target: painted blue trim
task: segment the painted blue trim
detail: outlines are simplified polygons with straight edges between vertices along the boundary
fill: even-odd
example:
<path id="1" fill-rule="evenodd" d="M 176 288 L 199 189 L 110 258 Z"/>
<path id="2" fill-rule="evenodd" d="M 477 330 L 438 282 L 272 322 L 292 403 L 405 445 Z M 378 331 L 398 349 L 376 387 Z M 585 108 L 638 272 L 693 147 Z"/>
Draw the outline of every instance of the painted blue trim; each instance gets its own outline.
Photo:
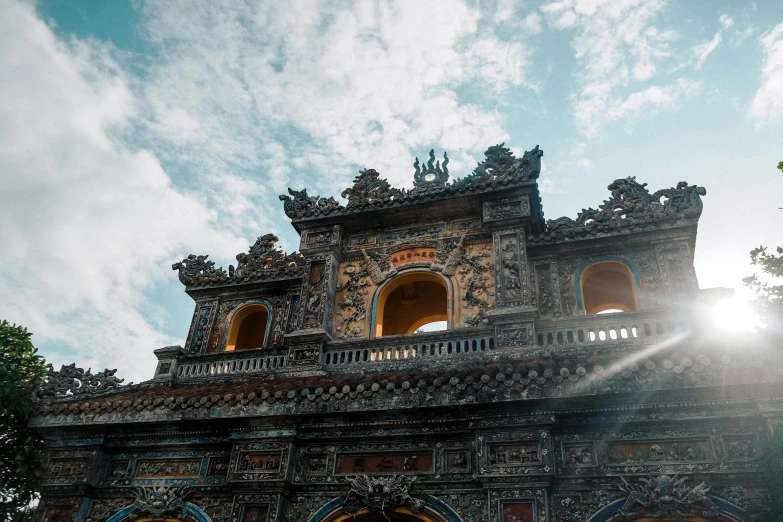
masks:
<path id="1" fill-rule="evenodd" d="M 347 497 L 343 496 L 334 499 L 323 506 L 314 513 L 311 517 L 308 522 L 318 522 L 326 518 L 329 513 L 340 507 Z"/>
<path id="2" fill-rule="evenodd" d="M 450 506 L 444 502 L 430 495 L 413 495 L 413 497 L 424 501 L 436 511 L 443 516 L 450 522 L 463 522 L 463 521 L 456 511 Z"/>
<path id="3" fill-rule="evenodd" d="M 584 263 L 576 270 L 574 284 L 577 308 L 577 312 L 584 312 L 584 308 L 581 290 L 581 275 L 586 268 L 594 264 L 605 261 L 610 261 L 619 262 L 627 266 L 631 271 L 633 275 L 636 288 L 636 297 L 640 300 L 641 284 L 641 280 L 638 271 L 633 263 L 626 259 L 618 256 L 611 255 L 595 257 Z"/>
<path id="4" fill-rule="evenodd" d="M 625 516 L 619 515 L 620 510 L 625 502 L 625 498 L 613 502 L 601 509 L 588 519 L 588 522 L 609 522 L 618 515 L 617 522 L 626 520 Z M 725 515 L 737 522 L 752 522 L 751 518 L 744 510 L 717 497 L 711 496 L 707 496 L 721 509 L 721 515 Z"/>
<path id="5" fill-rule="evenodd" d="M 133 512 L 134 508 L 134 504 L 130 504 L 132 505 L 127 506 L 108 518 L 107 522 L 120 522 L 124 518 L 128 516 Z"/>
<path id="6" fill-rule="evenodd" d="M 260 299 L 262 300 L 256 300 L 244 303 L 234 308 L 230 314 L 227 322 L 227 326 L 222 339 L 220 352 L 225 352 L 226 350 L 227 337 L 235 314 L 244 307 L 256 304 L 262 304 L 268 309 L 268 318 L 263 346 L 260 348 L 264 348 L 267 346 L 272 326 L 274 315 L 274 307 L 266 300 Z"/>
<path id="7" fill-rule="evenodd" d="M 442 501 L 430 495 L 412 495 L 413 497 L 424 501 L 427 507 L 441 515 L 449 522 L 464 522 L 456 511 L 450 506 Z M 330 515 L 341 507 L 347 496 L 343 496 L 334 499 L 323 506 L 314 513 L 308 522 L 321 522 L 327 519 Z"/>
<path id="8" fill-rule="evenodd" d="M 453 296 L 454 292 L 449 278 L 439 273 L 419 267 L 410 267 L 409 272 L 402 268 L 395 277 L 385 282 L 377 288 L 372 300 L 371 317 L 370 338 L 374 338 L 375 336 L 378 298 L 383 289 L 394 280 L 404 275 L 417 272 L 435 275 L 441 278 L 445 283 L 447 291 L 447 329 L 453 328 L 452 321 L 454 313 L 452 306 L 454 301 Z"/>
<path id="9" fill-rule="evenodd" d="M 194 504 L 187 502 L 185 504 L 185 513 L 191 516 L 197 520 L 197 522 L 213 522 L 207 514 Z M 107 522 L 119 522 L 130 515 L 134 510 L 136 504 L 131 504 L 116 513 L 107 520 Z"/>

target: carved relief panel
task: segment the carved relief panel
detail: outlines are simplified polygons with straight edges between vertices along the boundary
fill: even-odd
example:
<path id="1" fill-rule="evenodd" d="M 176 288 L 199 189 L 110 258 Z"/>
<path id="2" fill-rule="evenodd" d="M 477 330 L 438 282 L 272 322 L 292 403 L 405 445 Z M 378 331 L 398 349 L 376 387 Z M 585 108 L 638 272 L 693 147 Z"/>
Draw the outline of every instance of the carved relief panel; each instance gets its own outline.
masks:
<path id="1" fill-rule="evenodd" d="M 483 218 L 484 222 L 493 222 L 511 219 L 516 219 L 530 216 L 529 194 L 524 194 L 519 196 L 511 198 L 506 198 L 494 201 L 488 201 L 483 203 Z"/>
<path id="2" fill-rule="evenodd" d="M 84 502 L 83 497 L 66 497 L 64 498 L 56 498 L 42 499 L 37 508 L 33 520 L 36 522 L 63 522 L 75 520 L 80 507 Z"/>
<path id="3" fill-rule="evenodd" d="M 547 501 L 546 490 L 538 488 L 518 488 L 513 490 L 491 491 L 489 495 L 490 503 L 490 522 L 547 522 Z"/>
<path id="4" fill-rule="evenodd" d="M 277 519 L 278 507 L 280 500 L 279 495 L 270 495 L 250 493 L 251 494 L 238 494 L 235 497 L 231 520 L 233 522 L 275 522 Z"/>
<path id="5" fill-rule="evenodd" d="M 197 304 L 192 321 L 185 347 L 185 353 L 192 355 L 197 355 L 205 352 L 207 348 L 210 334 L 215 318 L 217 311 L 217 300 Z"/>
<path id="6" fill-rule="evenodd" d="M 460 300 L 460 317 L 463 326 L 478 326 L 482 323 L 487 313 L 495 307 L 496 285 L 496 273 L 492 265 L 492 247 L 487 243 L 476 243 L 465 246 L 456 264 L 456 278 L 459 284 Z"/>
<path id="7" fill-rule="evenodd" d="M 336 336 L 340 339 L 362 337 L 367 336 L 369 299 L 374 285 L 370 278 L 367 261 L 351 261 L 340 265 L 338 282 L 336 290 L 337 294 L 335 312 L 334 329 Z"/>
<path id="8" fill-rule="evenodd" d="M 189 483 L 199 481 L 205 484 L 225 484 L 229 454 L 223 450 L 206 451 L 195 449 L 194 450 L 154 451 L 127 453 L 114 453 L 107 456 L 107 464 L 102 472 L 102 484 L 106 486 L 123 486 L 129 484 L 154 486 Z"/>
<path id="9" fill-rule="evenodd" d="M 418 480 L 439 479 L 447 474 L 454 480 L 464 480 L 472 478 L 473 464 L 471 446 L 466 442 L 452 441 L 434 442 L 415 442 L 399 441 L 394 443 L 373 443 L 365 444 L 358 448 L 353 444 L 324 446 L 320 445 L 309 445 L 299 448 L 294 471 L 296 482 L 313 483 L 333 482 L 333 477 L 361 475 L 395 475 L 418 476 Z"/>
<path id="10" fill-rule="evenodd" d="M 533 269 L 531 272 L 534 290 L 533 305 L 537 307 L 541 317 L 546 318 L 560 317 L 562 312 L 560 288 L 558 278 L 557 260 L 554 256 L 549 258 L 537 259 L 531 262 Z"/>
<path id="11" fill-rule="evenodd" d="M 668 300 L 675 300 L 679 297 L 688 295 L 698 288 L 689 247 L 685 240 L 674 243 L 656 246 L 655 253 L 661 276 L 665 293 Z"/>
<path id="12" fill-rule="evenodd" d="M 478 436 L 479 458 L 479 473 L 486 476 L 543 475 L 553 475 L 553 465 L 551 444 L 549 432 L 545 430 L 540 431 L 526 431 L 491 433 L 482 434 Z"/>
<path id="13" fill-rule="evenodd" d="M 493 232 L 493 239 L 495 259 L 496 302 L 498 307 L 504 307 L 526 305 L 530 305 L 530 291 L 528 287 L 528 264 L 525 246 L 525 235 L 522 229 L 517 228 Z"/>
<path id="14" fill-rule="evenodd" d="M 228 480 L 241 482 L 258 481 L 281 480 L 286 477 L 290 451 L 290 444 L 286 442 L 266 442 L 264 443 L 248 443 L 238 444 L 234 446 L 229 467 Z"/>
<path id="15" fill-rule="evenodd" d="M 332 278 L 334 261 L 332 256 L 314 257 L 306 267 L 301 294 L 303 300 L 299 309 L 298 327 L 303 330 L 324 328 L 324 318 L 326 311 L 330 309 L 328 298 L 329 289 Z"/>
<path id="16" fill-rule="evenodd" d="M 333 226 L 315 228 L 302 231 L 300 238 L 300 251 L 305 252 L 327 247 L 335 247 L 339 245 L 341 240 L 340 227 L 338 224 Z"/>
<path id="17" fill-rule="evenodd" d="M 42 476 L 39 480 L 39 484 L 46 485 L 60 485 L 84 483 L 88 481 L 96 458 L 96 450 L 62 450 L 60 451 L 53 451 L 47 454 L 46 462 Z"/>
<path id="18" fill-rule="evenodd" d="M 134 500 L 131 496 L 119 497 L 93 499 L 90 505 L 86 522 L 104 522 L 121 510 L 129 505 L 133 504 Z"/>
<path id="19" fill-rule="evenodd" d="M 746 470 L 756 469 L 761 452 L 761 445 L 752 425 L 703 426 L 673 429 L 667 428 L 585 434 L 560 434 L 555 437 L 556 466 L 558 475 L 569 476 L 594 476 L 619 473 L 648 473 L 665 468 L 674 472 L 687 472 L 723 469 Z"/>

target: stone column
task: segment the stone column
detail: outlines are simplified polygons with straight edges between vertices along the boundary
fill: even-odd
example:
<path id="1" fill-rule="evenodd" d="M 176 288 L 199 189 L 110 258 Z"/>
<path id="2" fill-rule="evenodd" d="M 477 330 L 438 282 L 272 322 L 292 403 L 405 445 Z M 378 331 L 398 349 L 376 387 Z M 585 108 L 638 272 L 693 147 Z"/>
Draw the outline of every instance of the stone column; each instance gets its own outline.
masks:
<path id="1" fill-rule="evenodd" d="M 289 367 L 316 365 L 320 363 L 324 343 L 332 340 L 333 313 L 337 281 L 337 273 L 341 251 L 340 246 L 341 229 L 339 225 L 302 230 L 300 250 L 308 261 L 303 278 L 298 311 L 296 317 L 296 330 L 285 336 L 291 346 L 289 354 Z"/>
<path id="2" fill-rule="evenodd" d="M 496 340 L 499 347 L 516 346 L 534 344 L 534 325 L 537 314 L 534 303 L 534 291 L 531 287 L 530 269 L 526 249 L 526 234 L 530 227 L 530 193 L 521 190 L 518 194 L 483 202 L 483 222 L 485 227 L 492 232 L 495 267 L 495 306 L 488 318 L 495 327 Z"/>

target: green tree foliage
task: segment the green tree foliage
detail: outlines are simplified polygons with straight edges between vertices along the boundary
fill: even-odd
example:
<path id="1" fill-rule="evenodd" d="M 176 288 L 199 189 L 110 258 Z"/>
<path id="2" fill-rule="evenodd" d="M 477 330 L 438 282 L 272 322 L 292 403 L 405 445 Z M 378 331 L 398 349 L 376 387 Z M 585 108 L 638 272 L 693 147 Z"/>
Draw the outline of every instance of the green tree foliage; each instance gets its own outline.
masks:
<path id="1" fill-rule="evenodd" d="M 43 443 L 40 436 L 27 425 L 34 411 L 33 392 L 45 378 L 48 367 L 31 342 L 31 335 L 24 327 L 13 325 L 4 320 L 0 322 L 0 520 L 22 521 L 30 517 L 29 506 L 34 497 L 34 484 L 43 471 L 42 453 Z"/>
<path id="2" fill-rule="evenodd" d="M 761 468 L 765 470 L 766 478 L 766 484 L 769 490 L 768 497 L 758 506 L 749 511 L 756 522 L 783 522 L 783 432 L 778 431 L 772 439 L 765 446 L 762 457 L 759 461 Z"/>
<path id="3" fill-rule="evenodd" d="M 767 333 L 777 336 L 783 335 L 783 284 L 774 284 L 769 282 L 783 277 L 783 247 L 778 246 L 775 253 L 770 253 L 764 245 L 750 251 L 751 264 L 761 268 L 762 276 L 756 274 L 743 278 L 743 283 L 754 291 L 755 296 L 752 304 L 762 321 L 767 327 Z"/>

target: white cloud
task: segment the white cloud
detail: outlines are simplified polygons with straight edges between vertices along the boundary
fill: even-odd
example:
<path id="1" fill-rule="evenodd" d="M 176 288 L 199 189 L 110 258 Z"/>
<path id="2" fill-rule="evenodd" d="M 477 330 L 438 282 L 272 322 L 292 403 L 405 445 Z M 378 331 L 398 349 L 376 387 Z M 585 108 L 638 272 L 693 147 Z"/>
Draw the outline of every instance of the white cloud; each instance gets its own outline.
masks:
<path id="1" fill-rule="evenodd" d="M 755 121 L 758 126 L 770 124 L 777 121 L 783 117 L 783 21 L 770 31 L 765 33 L 759 38 L 765 55 L 762 67 L 762 82 L 750 107 L 749 118 Z"/>
<path id="2" fill-rule="evenodd" d="M 185 134 L 194 170 L 211 180 L 227 170 L 257 169 L 272 149 L 287 151 L 277 162 L 279 169 L 262 181 L 276 189 L 286 184 L 304 186 L 303 171 L 323 172 L 323 189 L 334 191 L 354 177 L 352 163 L 375 168 L 396 184 L 411 182 L 410 160 L 415 153 L 424 154 L 433 143 L 449 150 L 451 171 L 474 165 L 467 155 L 481 152 L 490 144 L 507 139 L 501 112 L 462 102 L 456 93 L 459 86 L 474 84 L 499 94 L 510 87 L 533 87 L 528 77 L 529 50 L 522 42 L 502 40 L 491 31 L 479 31 L 480 12 L 459 2 L 451 4 L 402 2 L 398 4 L 355 2 L 339 5 L 316 1 L 288 4 L 231 2 L 193 3 L 149 2 L 143 7 L 143 25 L 152 42 L 159 46 L 162 59 L 152 66 L 145 90 L 155 116 L 152 139 L 176 146 Z M 504 20 L 515 6 L 502 4 L 494 16 Z"/>
<path id="3" fill-rule="evenodd" d="M 589 170 L 593 168 L 593 164 L 591 160 L 584 158 L 579 160 L 578 159 L 577 165 L 581 168 L 585 170 Z"/>
<path id="4" fill-rule="evenodd" d="M 572 45 L 581 68 L 576 77 L 582 91 L 573 100 L 576 124 L 582 133 L 588 136 L 595 136 L 604 125 L 623 114 L 629 114 L 633 111 L 617 110 L 628 103 L 636 103 L 629 98 L 636 95 L 634 86 L 654 79 L 661 60 L 671 56 L 670 42 L 677 37 L 675 32 L 658 27 L 656 22 L 665 5 L 662 0 L 557 0 L 541 7 L 551 26 L 556 28 L 574 30 Z"/>
<path id="5" fill-rule="evenodd" d="M 158 319 L 147 319 L 141 311 L 153 309 L 142 293 L 162 277 L 174 277 L 169 265 L 189 249 L 236 252 L 245 248 L 246 241 L 215 230 L 216 215 L 197 200 L 175 189 L 155 156 L 145 149 L 130 149 L 113 138 L 114 133 L 138 116 L 138 106 L 125 78 L 111 56 L 111 50 L 92 42 L 60 42 L 27 3 L 5 2 L 0 20 L 0 175 L 0 251 L 4 252 L 0 272 L 0 316 L 28 327 L 34 334 L 34 342 L 69 347 L 61 352 L 44 354 L 56 364 L 74 361 L 100 369 L 107 365 L 121 368 L 121 374 L 134 380 L 149 378 L 154 367 L 152 349 L 177 341 L 161 333 Z"/>
<path id="6" fill-rule="evenodd" d="M 702 84 L 698 82 L 682 79 L 674 83 L 666 86 L 653 86 L 630 95 L 624 100 L 615 104 L 609 108 L 606 116 L 609 121 L 616 120 L 632 115 L 638 115 L 644 110 L 649 111 L 664 107 L 674 107 L 681 99 L 698 94 L 701 90 Z"/>
<path id="7" fill-rule="evenodd" d="M 734 26 L 734 22 L 732 18 L 725 14 L 720 16 L 719 21 L 720 25 L 724 28 L 726 29 L 730 28 Z"/>
<path id="8" fill-rule="evenodd" d="M 542 29 L 541 22 L 541 17 L 536 13 L 530 13 L 524 18 L 523 22 L 523 26 L 527 31 L 527 33 L 532 35 L 541 33 Z"/>
<path id="9" fill-rule="evenodd" d="M 696 60 L 696 69 L 701 69 L 709 56 L 720 44 L 722 40 L 722 36 L 720 32 L 716 32 L 714 36 L 710 41 L 694 46 L 693 50 Z"/>

